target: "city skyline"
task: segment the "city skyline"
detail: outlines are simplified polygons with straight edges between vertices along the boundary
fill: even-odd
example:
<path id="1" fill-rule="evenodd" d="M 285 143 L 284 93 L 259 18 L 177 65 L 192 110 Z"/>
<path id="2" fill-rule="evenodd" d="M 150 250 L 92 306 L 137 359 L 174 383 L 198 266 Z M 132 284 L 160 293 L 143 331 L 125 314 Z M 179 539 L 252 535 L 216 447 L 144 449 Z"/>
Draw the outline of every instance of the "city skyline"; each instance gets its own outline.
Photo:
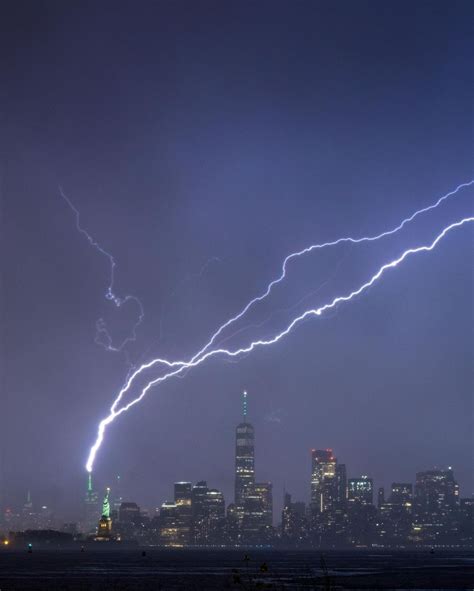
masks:
<path id="1" fill-rule="evenodd" d="M 474 542 L 474 330 L 473 1 L 283 0 L 100 0 L 3 0 L 0 5 L 0 432 L 0 589 L 206 589 L 425 589 L 472 588 Z"/>
<path id="2" fill-rule="evenodd" d="M 48 523 L 59 528 L 60 521 L 76 523 L 80 531 L 96 528 L 103 494 L 106 500 L 111 499 L 107 518 L 112 510 L 118 512 L 122 503 L 135 506 L 151 518 L 163 506 L 168 510 L 179 505 L 181 497 L 185 498 L 199 488 L 221 496 L 223 508 L 227 511 L 230 505 L 235 507 L 241 521 L 244 514 L 247 498 L 253 499 L 254 494 L 265 494 L 268 486 L 270 501 L 268 523 L 274 527 L 280 523 L 280 514 L 285 507 L 285 500 L 289 493 L 293 503 L 303 504 L 310 510 L 312 506 L 321 512 L 333 511 L 343 499 L 360 498 L 368 505 L 380 506 L 386 499 L 384 491 L 391 491 L 391 495 L 403 494 L 403 489 L 399 494 L 397 487 L 409 487 L 411 496 L 420 474 L 428 474 L 432 472 L 453 472 L 453 467 L 425 466 L 416 472 L 416 479 L 407 479 L 407 485 L 400 484 L 400 479 L 385 477 L 384 482 L 390 482 L 390 486 L 375 482 L 370 473 L 357 475 L 338 460 L 332 448 L 309 450 L 310 464 L 308 472 L 303 479 L 307 485 L 307 494 L 300 498 L 285 487 L 280 491 L 274 491 L 272 481 L 258 482 L 255 466 L 254 428 L 249 418 L 249 394 L 245 389 L 240 396 L 240 407 L 243 421 L 235 426 L 235 448 L 234 485 L 232 495 L 225 495 L 220 490 L 219 482 L 208 483 L 207 479 L 194 482 L 182 480 L 170 484 L 170 494 L 153 504 L 147 505 L 128 494 L 120 475 L 108 480 L 100 476 L 96 480 L 89 472 L 80 505 L 75 513 L 64 517 L 55 513 L 55 507 L 32 501 L 31 489 L 27 491 L 26 503 L 18 499 L 9 506 L 3 505 L 0 523 L 0 531 L 7 533 L 8 523 L 21 523 L 21 519 L 35 518 L 31 523 L 37 523 L 40 530 Z M 465 490 L 460 495 L 458 486 L 457 496 L 473 500 L 474 496 Z"/>
<path id="3" fill-rule="evenodd" d="M 234 498 L 227 501 L 223 493 L 203 480 L 194 482 L 183 480 L 173 483 L 173 495 L 151 509 L 145 509 L 124 493 L 120 476 L 116 478 L 114 488 L 107 486 L 101 494 L 90 472 L 79 517 L 75 522 L 62 522 L 52 507 L 35 508 L 29 491 L 26 501 L 20 509 L 5 508 L 2 512 L 0 523 L 1 544 L 16 547 L 27 542 L 30 549 L 34 544 L 135 544 L 174 547 L 204 546 L 219 547 L 254 546 L 312 548 L 430 547 L 473 547 L 472 517 L 474 497 L 463 497 L 451 466 L 444 470 L 426 470 L 417 472 L 415 482 L 392 482 L 390 488 L 378 487 L 376 492 L 373 479 L 369 475 L 353 476 L 329 448 L 311 450 L 311 470 L 308 476 L 309 500 L 295 500 L 290 491 L 284 490 L 282 509 L 275 511 L 273 486 L 271 482 L 258 482 L 255 467 L 255 432 L 248 416 L 248 394 L 246 390 L 242 394 L 242 420 L 235 429 Z"/>
<path id="4" fill-rule="evenodd" d="M 472 451 L 472 223 L 453 227 L 472 214 L 472 134 L 468 122 L 472 108 L 470 12 L 462 2 L 433 9 L 403 2 L 383 10 L 371 2 L 334 8 L 324 3 L 302 2 L 297 11 L 281 3 L 227 6 L 207 0 L 189 7 L 147 2 L 139 9 L 49 4 L 47 11 L 34 3 L 6 3 L 1 20 L 5 91 L 0 97 L 3 130 L 0 150 L 1 334 L 0 494 L 7 503 L 27 494 L 72 516 L 82 499 L 84 472 L 99 427 L 133 368 L 156 359 L 189 360 L 225 325 L 280 276 L 285 259 L 314 245 L 333 244 L 290 259 L 285 279 L 215 340 L 230 351 L 274 337 L 311 309 L 315 316 L 269 347 L 255 347 L 251 355 L 213 357 L 153 389 L 145 399 L 110 424 L 94 465 L 93 479 L 110 485 L 119 473 L 130 497 L 146 505 L 167 496 L 166 482 L 205 479 L 233 498 L 234 418 L 240 392 L 247 387 L 252 398 L 251 421 L 257 434 L 255 464 L 258 483 L 271 481 L 276 505 L 285 486 L 299 500 L 307 497 L 308 450 L 332 448 L 355 476 L 369 473 L 376 483 L 404 482 L 433 463 L 453 467 L 463 491 L 474 491 Z M 431 251 L 410 255 L 348 304 L 337 299 L 351 293 L 407 250 L 430 245 L 446 228 L 452 228 Z M 133 399 L 165 366 L 159 364 L 139 374 L 121 404 Z M 357 242 L 359 236 L 383 238 Z"/>

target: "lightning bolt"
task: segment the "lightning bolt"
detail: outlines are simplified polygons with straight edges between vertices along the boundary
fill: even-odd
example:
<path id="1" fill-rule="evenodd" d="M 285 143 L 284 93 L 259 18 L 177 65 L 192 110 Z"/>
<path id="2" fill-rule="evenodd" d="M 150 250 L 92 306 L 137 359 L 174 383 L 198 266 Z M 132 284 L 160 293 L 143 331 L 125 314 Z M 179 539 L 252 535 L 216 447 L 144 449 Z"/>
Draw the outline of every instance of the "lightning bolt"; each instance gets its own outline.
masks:
<path id="1" fill-rule="evenodd" d="M 365 236 L 357 238 L 347 237 L 343 237 L 333 241 L 311 245 L 301 250 L 289 254 L 283 261 L 280 275 L 275 279 L 270 282 L 264 292 L 250 301 L 242 310 L 219 327 L 208 342 L 195 356 L 196 359 L 211 346 L 212 346 L 219 335 L 229 326 L 244 316 L 248 311 L 252 307 L 269 296 L 273 288 L 284 280 L 286 276 L 288 263 L 297 258 L 313 251 L 339 245 L 345 243 L 359 244 L 365 242 L 369 242 L 376 241 L 399 232 L 406 225 L 420 215 L 436 208 L 449 198 L 455 195 L 462 189 L 474 185 L 474 180 L 458 185 L 455 189 L 442 196 L 434 203 L 416 211 L 408 217 L 401 221 L 398 226 L 374 236 Z"/>
<path id="2" fill-rule="evenodd" d="M 109 351 L 126 353 L 125 347 L 128 343 L 136 341 L 137 336 L 136 331 L 143 321 L 145 316 L 142 302 L 135 295 L 127 295 L 120 297 L 114 292 L 116 262 L 112 254 L 103 248 L 99 243 L 80 223 L 80 213 L 69 198 L 64 192 L 61 186 L 59 186 L 59 192 L 61 196 L 68 205 L 74 214 L 76 222 L 76 228 L 80 234 L 84 235 L 91 246 L 108 259 L 110 271 L 109 280 L 105 293 L 105 298 L 114 303 L 117 309 L 130 302 L 136 305 L 138 312 L 137 321 L 133 324 L 130 334 L 118 345 L 114 345 L 112 338 L 108 330 L 104 319 L 100 318 L 96 321 L 96 329 L 95 342 Z"/>
<path id="3" fill-rule="evenodd" d="M 117 418 L 143 399 L 152 387 L 182 373 L 185 370 L 196 367 L 211 358 L 219 356 L 233 358 L 250 353 L 257 348 L 268 346 L 276 343 L 285 337 L 298 325 L 308 319 L 321 316 L 325 312 L 334 308 L 339 304 L 347 302 L 362 294 L 379 280 L 389 269 L 393 269 L 400 265 L 405 259 L 415 254 L 432 251 L 445 236 L 453 230 L 474 221 L 474 217 L 466 217 L 445 227 L 434 239 L 431 243 L 405 250 L 399 257 L 381 266 L 378 271 L 356 289 L 345 294 L 336 296 L 328 302 L 317 308 L 311 308 L 294 318 L 285 329 L 269 339 L 252 341 L 248 346 L 232 350 L 221 348 L 209 350 L 209 343 L 188 362 L 179 361 L 155 360 L 143 365 L 131 375 L 115 400 L 108 415 L 99 423 L 96 441 L 90 450 L 86 466 L 87 471 L 92 471 L 96 455 L 104 439 L 106 428 Z M 134 378 L 144 370 L 159 362 L 173 370 L 148 382 L 138 396 L 117 410 L 117 405 L 129 388 Z M 396 229 L 386 232 L 376 237 L 365 237 L 360 239 L 344 238 L 324 245 L 330 246 L 345 242 L 360 242 L 374 240 L 392 234 L 421 213 L 437 207 L 444 199 L 458 191 L 461 187 L 472 185 L 474 181 L 460 186 L 454 191 L 441 198 L 436 204 L 417 212 L 402 222 Z M 287 257 L 282 269 L 286 273 L 286 264 L 291 257 L 298 256 L 315 248 L 323 248 L 319 244 Z M 229 325 L 229 321 L 211 337 L 211 344 L 224 327 Z M 266 289 L 269 294 L 276 280 Z M 249 309 L 250 305 L 245 308 Z"/>
<path id="4" fill-rule="evenodd" d="M 261 328 L 270 321 L 272 317 L 283 312 L 291 312 L 297 308 L 305 301 L 313 297 L 317 294 L 333 280 L 338 274 L 340 266 L 347 256 L 345 254 L 339 261 L 331 275 L 316 288 L 304 296 L 294 304 L 288 307 L 271 312 L 266 318 L 259 322 L 244 326 L 224 338 L 219 341 L 219 346 L 221 346 L 239 334 L 254 328 Z"/>
<path id="5" fill-rule="evenodd" d="M 314 244 L 288 255 L 284 260 L 282 264 L 280 275 L 269 283 L 263 293 L 249 301 L 241 311 L 221 325 L 214 333 L 209 340 L 191 359 L 191 363 L 200 358 L 215 342 L 225 329 L 243 317 L 255 304 L 264 300 L 269 296 L 273 288 L 286 278 L 288 264 L 295 259 L 311 252 L 345 243 L 357 244 L 376 241 L 399 232 L 409 223 L 413 221 L 416 217 L 435 209 L 449 198 L 456 195 L 464 188 L 474 185 L 474 179 L 459 185 L 454 189 L 442 196 L 434 203 L 418 210 L 402 220 L 397 226 L 376 235 L 355 238 L 351 237 L 344 237 L 328 242 Z M 143 371 L 160 364 L 170 367 L 178 365 L 185 365 L 189 362 L 183 361 L 172 362 L 162 358 L 157 358 L 143 364 L 135 370 L 130 372 L 124 388 L 119 393 L 110 410 L 114 412 L 122 397 L 124 391 L 127 391 L 132 381 Z"/>

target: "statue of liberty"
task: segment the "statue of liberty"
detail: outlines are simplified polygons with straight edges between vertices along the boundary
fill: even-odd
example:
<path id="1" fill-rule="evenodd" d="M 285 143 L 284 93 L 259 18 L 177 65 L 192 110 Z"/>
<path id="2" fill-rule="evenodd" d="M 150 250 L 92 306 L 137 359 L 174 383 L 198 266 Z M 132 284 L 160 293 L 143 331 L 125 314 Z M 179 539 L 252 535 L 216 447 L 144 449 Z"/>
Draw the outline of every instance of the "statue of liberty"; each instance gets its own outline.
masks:
<path id="1" fill-rule="evenodd" d="M 103 501 L 102 506 L 102 515 L 99 521 L 97 533 L 96 540 L 108 540 L 112 539 L 112 520 L 110 517 L 110 503 L 109 498 L 110 492 L 110 488 L 107 488 Z"/>
<path id="2" fill-rule="evenodd" d="M 110 488 L 108 488 L 107 487 L 105 496 L 103 500 L 102 509 L 102 518 L 107 519 L 111 518 L 110 517 L 110 504 L 109 500 Z"/>

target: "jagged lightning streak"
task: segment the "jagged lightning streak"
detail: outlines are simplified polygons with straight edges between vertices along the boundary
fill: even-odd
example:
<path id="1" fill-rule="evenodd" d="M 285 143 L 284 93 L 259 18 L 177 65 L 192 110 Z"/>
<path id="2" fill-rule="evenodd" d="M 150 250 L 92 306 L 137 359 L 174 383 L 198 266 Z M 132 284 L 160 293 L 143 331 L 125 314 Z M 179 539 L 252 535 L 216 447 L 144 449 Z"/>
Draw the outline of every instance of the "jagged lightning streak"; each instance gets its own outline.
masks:
<path id="1" fill-rule="evenodd" d="M 302 297 L 302 298 L 292 305 L 288 307 L 279 309 L 270 313 L 266 318 L 259 322 L 244 326 L 224 338 L 219 341 L 219 346 L 221 346 L 238 335 L 248 330 L 255 328 L 260 328 L 269 322 L 272 317 L 283 312 L 289 312 L 293 311 L 300 306 L 303 302 L 316 295 L 336 277 L 339 271 L 340 266 L 347 255 L 344 255 L 339 261 L 331 275 L 316 288 Z"/>
<path id="2" fill-rule="evenodd" d="M 282 281 L 286 276 L 286 269 L 289 261 L 317 249 L 321 249 L 349 242 L 355 244 L 374 241 L 396 233 L 418 216 L 436 208 L 443 202 L 450 197 L 456 195 L 461 189 L 474 185 L 474 179 L 464 183 L 462 183 L 453 190 L 440 197 L 435 203 L 420 209 L 416 211 L 404 219 L 394 228 L 373 236 L 366 236 L 358 238 L 345 237 L 329 242 L 312 245 L 304 249 L 290 254 L 284 259 L 280 276 L 270 282 L 264 292 L 250 301 L 238 314 L 232 317 L 218 328 L 209 341 L 191 358 L 190 362 L 193 362 L 206 352 L 223 330 L 244 316 L 247 311 L 256 303 L 266 298 L 270 293 L 273 287 Z M 127 377 L 125 385 L 119 393 L 112 405 L 110 411 L 114 412 L 123 395 L 128 389 L 135 378 L 144 371 L 156 365 L 161 364 L 171 367 L 178 365 L 184 365 L 189 362 L 183 361 L 174 362 L 173 366 L 167 359 L 156 358 L 148 362 L 143 364 L 134 371 L 132 369 Z"/>
<path id="3" fill-rule="evenodd" d="M 91 246 L 108 259 L 110 267 L 110 276 L 108 285 L 105 294 L 106 299 L 112 301 L 115 305 L 118 308 L 129 302 L 134 303 L 138 309 L 138 316 L 136 321 L 133 325 L 130 333 L 118 346 L 114 346 L 112 338 L 109 333 L 105 321 L 100 317 L 96 323 L 96 331 L 95 342 L 109 351 L 118 352 L 126 352 L 125 348 L 127 344 L 136 340 L 137 336 L 136 332 L 138 328 L 144 320 L 144 308 L 142 303 L 137 296 L 129 295 L 121 297 L 114 292 L 116 262 L 112 254 L 105 250 L 80 223 L 80 213 L 69 198 L 64 192 L 61 186 L 58 186 L 60 194 L 75 215 L 76 225 L 78 232 L 85 236 Z"/>
<path id="4" fill-rule="evenodd" d="M 394 234 L 400 231 L 404 226 L 412 221 L 420 215 L 436 208 L 442 203 L 450 197 L 456 195 L 461 189 L 474 185 L 474 178 L 473 180 L 460 184 L 453 190 L 442 196 L 434 203 L 416 211 L 408 217 L 401 221 L 399 225 L 392 229 L 373 236 L 365 236 L 357 238 L 347 237 L 343 237 L 333 241 L 311 245 L 299 251 L 289 254 L 283 261 L 280 275 L 269 283 L 265 291 L 260 295 L 249 301 L 248 303 L 239 313 L 232 317 L 218 328 L 206 345 L 197 353 L 193 359 L 197 358 L 211 346 L 213 345 L 217 337 L 229 326 L 243 317 L 252 306 L 268 297 L 273 288 L 285 279 L 287 270 L 287 266 L 290 261 L 313 251 L 314 250 L 335 246 L 344 243 L 349 243 L 356 244 L 375 241 Z"/>
<path id="5" fill-rule="evenodd" d="M 194 356 L 188 363 L 164 361 L 171 368 L 178 367 L 176 369 L 148 382 L 139 395 L 117 411 L 113 405 L 110 414 L 99 423 L 97 438 L 90 451 L 86 465 L 86 469 L 91 473 L 97 452 L 103 441 L 106 428 L 118 417 L 143 399 L 152 387 L 172 377 L 180 374 L 183 370 L 198 366 L 209 358 L 217 356 L 237 357 L 243 354 L 252 352 L 255 348 L 275 344 L 291 332 L 293 328 L 305 320 L 311 317 L 319 316 L 341 303 L 347 302 L 360 295 L 377 282 L 387 270 L 395 268 L 408 257 L 414 254 L 432 251 L 437 245 L 449 232 L 466 224 L 474 221 L 474 217 L 466 217 L 445 227 L 431 243 L 405 250 L 399 257 L 381 266 L 378 271 L 356 289 L 344 295 L 337 296 L 327 303 L 317 308 L 309 309 L 293 319 L 287 327 L 270 339 L 252 341 L 248 346 L 233 350 L 218 348 L 203 353 L 198 357 Z M 119 395 L 120 398 L 128 389 L 131 379 L 130 379 Z"/>
<path id="6" fill-rule="evenodd" d="M 405 218 L 395 227 L 375 235 L 355 238 L 351 237 L 343 237 L 332 241 L 321 243 L 311 245 L 301 250 L 289 254 L 283 261 L 280 275 L 269 283 L 263 293 L 248 302 L 241 311 L 221 325 L 214 333 L 206 344 L 191 358 L 190 362 L 195 361 L 212 346 L 223 331 L 232 324 L 236 322 L 244 316 L 252 306 L 268 297 L 274 287 L 285 279 L 287 271 L 287 266 L 290 261 L 313 251 L 339 245 L 345 243 L 357 244 L 376 241 L 396 233 L 403 229 L 407 224 L 413 221 L 416 217 L 435 209 L 445 201 L 451 197 L 456 195 L 464 188 L 474 185 L 474 179 L 467 182 L 459 184 L 456 188 L 440 197 L 437 201 L 423 208 L 417 210 L 409 216 Z M 162 358 L 156 358 L 148 362 L 143 364 L 135 371 L 129 375 L 129 380 L 127 380 L 128 387 L 132 380 L 143 371 L 149 369 L 155 365 L 163 364 L 170 367 L 170 362 Z M 120 401 L 122 394 L 119 393 L 111 408 L 112 413 Z M 186 365 L 186 361 L 175 362 L 176 365 Z"/>

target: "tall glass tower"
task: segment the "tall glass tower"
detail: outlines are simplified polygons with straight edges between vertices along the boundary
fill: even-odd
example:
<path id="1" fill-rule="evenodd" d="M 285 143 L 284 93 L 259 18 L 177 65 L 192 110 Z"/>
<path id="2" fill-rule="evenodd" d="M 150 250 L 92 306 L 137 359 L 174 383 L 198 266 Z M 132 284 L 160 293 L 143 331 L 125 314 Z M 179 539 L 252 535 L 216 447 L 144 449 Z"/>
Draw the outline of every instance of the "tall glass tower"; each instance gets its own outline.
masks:
<path id="1" fill-rule="evenodd" d="M 235 478 L 235 505 L 238 507 L 243 507 L 245 499 L 252 494 L 255 482 L 254 451 L 254 428 L 247 420 L 247 393 L 245 390 L 242 395 L 242 401 L 243 421 L 236 428 Z"/>
<path id="2" fill-rule="evenodd" d="M 312 449 L 312 456 L 311 493 L 311 502 L 314 509 L 318 512 L 323 513 L 333 508 L 337 495 L 337 484 L 336 471 L 337 461 L 333 454 L 331 449 L 321 450 Z"/>

